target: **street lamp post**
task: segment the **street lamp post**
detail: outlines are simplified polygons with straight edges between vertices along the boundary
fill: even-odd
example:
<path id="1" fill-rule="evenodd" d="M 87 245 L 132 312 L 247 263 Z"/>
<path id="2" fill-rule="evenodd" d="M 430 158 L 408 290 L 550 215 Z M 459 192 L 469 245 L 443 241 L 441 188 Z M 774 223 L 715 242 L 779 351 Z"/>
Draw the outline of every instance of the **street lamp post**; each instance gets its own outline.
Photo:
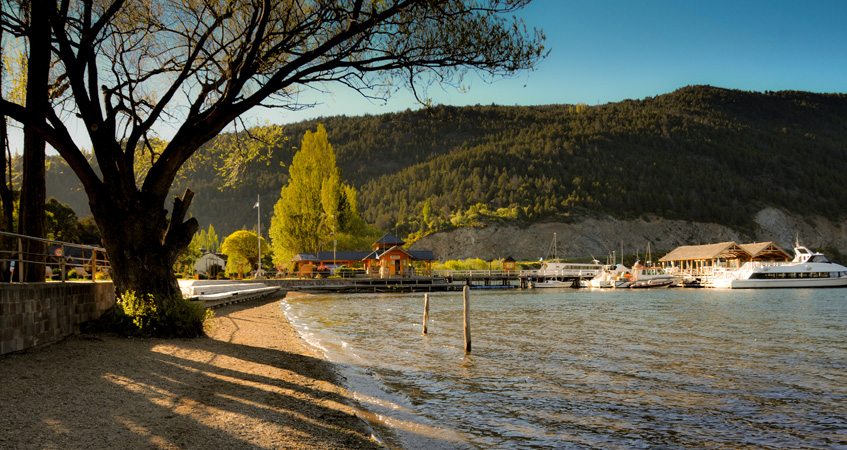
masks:
<path id="1" fill-rule="evenodd" d="M 257 210 L 257 219 L 258 255 L 257 271 L 254 279 L 262 279 L 261 270 L 261 226 L 260 219 L 261 221 L 260 210 L 260 195 L 257 195 L 257 201 L 254 206 Z"/>
<path id="2" fill-rule="evenodd" d="M 333 262 L 334 272 L 337 272 L 336 253 L 337 243 L 336 228 L 334 219 L 334 215 L 331 215 L 332 220 L 333 232 L 332 231 L 334 243 L 333 244 Z"/>

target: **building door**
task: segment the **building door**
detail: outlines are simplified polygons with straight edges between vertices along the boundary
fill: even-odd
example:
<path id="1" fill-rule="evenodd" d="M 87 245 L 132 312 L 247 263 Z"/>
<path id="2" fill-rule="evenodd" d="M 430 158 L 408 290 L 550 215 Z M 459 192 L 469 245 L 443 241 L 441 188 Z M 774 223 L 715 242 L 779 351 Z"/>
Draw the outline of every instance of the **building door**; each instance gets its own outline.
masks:
<path id="1" fill-rule="evenodd" d="M 401 261 L 399 260 L 395 260 L 394 263 L 394 274 L 396 275 L 400 275 L 401 273 Z"/>

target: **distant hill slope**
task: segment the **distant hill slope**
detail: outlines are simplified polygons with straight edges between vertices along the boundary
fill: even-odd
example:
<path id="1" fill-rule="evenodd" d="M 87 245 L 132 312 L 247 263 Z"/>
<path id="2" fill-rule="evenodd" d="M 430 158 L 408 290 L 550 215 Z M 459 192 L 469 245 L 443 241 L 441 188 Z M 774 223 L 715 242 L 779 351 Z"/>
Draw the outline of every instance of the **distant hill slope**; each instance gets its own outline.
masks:
<path id="1" fill-rule="evenodd" d="M 191 210 L 205 228 L 211 223 L 224 236 L 238 229 L 255 227 L 257 213 L 252 207 L 258 194 L 262 194 L 262 229 L 267 229 L 272 209 L 287 178 L 287 168 L 304 132 L 324 123 L 345 180 L 358 188 L 361 211 L 367 220 L 381 228 L 403 235 L 433 226 L 443 228 L 460 214 L 482 206 L 524 224 L 549 221 L 567 222 L 586 215 L 604 215 L 626 220 L 650 214 L 668 219 L 718 223 L 745 232 L 755 228 L 754 215 L 766 206 L 796 213 L 809 213 L 835 220 L 843 218 L 847 195 L 847 95 L 787 91 L 758 93 L 692 85 L 666 95 L 597 106 L 580 105 L 436 107 L 432 109 L 362 117 L 330 117 L 285 126 L 289 141 L 275 152 L 271 162 L 250 164 L 245 180 L 235 188 L 219 190 L 221 183 L 208 160 L 174 187 L 175 194 L 188 186 L 197 193 Z M 70 188 L 51 182 L 47 192 L 65 202 Z"/>

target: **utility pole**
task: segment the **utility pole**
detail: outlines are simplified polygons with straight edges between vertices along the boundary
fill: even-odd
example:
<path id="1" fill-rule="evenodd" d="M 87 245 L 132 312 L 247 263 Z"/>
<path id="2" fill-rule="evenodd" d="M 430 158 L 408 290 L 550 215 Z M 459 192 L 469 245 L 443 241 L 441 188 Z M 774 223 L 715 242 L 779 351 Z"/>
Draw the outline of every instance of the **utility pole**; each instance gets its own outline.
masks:
<path id="1" fill-rule="evenodd" d="M 261 228 L 260 203 L 260 195 L 257 195 L 257 201 L 254 206 L 257 210 L 257 228 L 258 256 L 257 271 L 254 279 L 262 279 L 261 270 Z"/>

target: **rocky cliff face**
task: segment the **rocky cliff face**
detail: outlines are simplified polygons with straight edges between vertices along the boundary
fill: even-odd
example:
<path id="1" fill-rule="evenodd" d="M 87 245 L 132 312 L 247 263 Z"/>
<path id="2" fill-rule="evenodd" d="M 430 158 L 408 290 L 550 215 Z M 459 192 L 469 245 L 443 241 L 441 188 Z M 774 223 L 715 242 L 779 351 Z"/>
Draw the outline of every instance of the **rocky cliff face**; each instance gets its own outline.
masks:
<path id="1" fill-rule="evenodd" d="M 770 208 L 758 212 L 755 219 L 757 226 L 753 235 L 740 234 L 725 226 L 711 223 L 698 223 L 657 218 L 649 220 L 640 219 L 623 221 L 609 217 L 602 219 L 588 218 L 571 223 L 544 223 L 525 227 L 492 225 L 473 228 L 461 228 L 428 236 L 417 241 L 411 246 L 412 250 L 430 249 L 439 260 L 478 258 L 489 260 L 511 256 L 518 260 L 535 260 L 554 257 L 549 253 L 554 233 L 557 237 L 559 258 L 592 257 L 603 260 L 614 251 L 619 255 L 622 245 L 625 254 L 645 253 L 648 241 L 653 252 L 669 251 L 679 246 L 706 244 L 730 241 L 741 243 L 772 241 L 790 253 L 795 239 L 799 233 L 800 243 L 811 248 L 833 247 L 847 254 L 847 222 L 833 222 L 821 217 L 806 217 Z"/>

